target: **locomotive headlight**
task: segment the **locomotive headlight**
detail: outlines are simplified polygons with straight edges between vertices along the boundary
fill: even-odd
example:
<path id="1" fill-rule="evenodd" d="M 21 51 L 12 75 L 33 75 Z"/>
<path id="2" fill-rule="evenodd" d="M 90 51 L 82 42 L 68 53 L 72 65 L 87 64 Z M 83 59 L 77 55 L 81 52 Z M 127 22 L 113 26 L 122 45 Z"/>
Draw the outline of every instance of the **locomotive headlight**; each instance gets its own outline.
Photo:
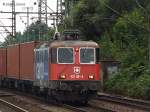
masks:
<path id="1" fill-rule="evenodd" d="M 66 75 L 62 74 L 60 75 L 60 79 L 66 79 Z"/>
<path id="2" fill-rule="evenodd" d="M 94 74 L 90 74 L 88 78 L 90 79 L 94 79 Z"/>
<path id="3" fill-rule="evenodd" d="M 79 52 L 79 48 L 75 48 L 75 52 Z"/>

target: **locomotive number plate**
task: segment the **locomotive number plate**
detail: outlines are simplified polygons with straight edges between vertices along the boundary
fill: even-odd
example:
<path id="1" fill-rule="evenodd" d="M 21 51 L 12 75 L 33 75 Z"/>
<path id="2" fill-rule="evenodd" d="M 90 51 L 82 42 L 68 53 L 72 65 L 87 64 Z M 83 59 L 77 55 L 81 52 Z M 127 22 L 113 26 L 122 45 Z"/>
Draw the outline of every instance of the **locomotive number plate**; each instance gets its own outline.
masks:
<path id="1" fill-rule="evenodd" d="M 72 80 L 73 79 L 83 79 L 85 77 L 82 75 L 76 75 L 74 74 L 70 76 Z"/>

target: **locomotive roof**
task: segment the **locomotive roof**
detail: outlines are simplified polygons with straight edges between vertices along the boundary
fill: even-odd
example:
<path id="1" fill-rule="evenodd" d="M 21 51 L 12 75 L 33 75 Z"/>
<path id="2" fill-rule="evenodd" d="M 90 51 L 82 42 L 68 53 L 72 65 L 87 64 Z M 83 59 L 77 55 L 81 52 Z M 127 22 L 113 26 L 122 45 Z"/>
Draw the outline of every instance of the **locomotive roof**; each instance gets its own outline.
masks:
<path id="1" fill-rule="evenodd" d="M 90 41 L 53 41 L 50 45 L 50 47 L 73 47 L 77 46 L 86 47 L 99 47 L 99 46 L 96 42 Z"/>

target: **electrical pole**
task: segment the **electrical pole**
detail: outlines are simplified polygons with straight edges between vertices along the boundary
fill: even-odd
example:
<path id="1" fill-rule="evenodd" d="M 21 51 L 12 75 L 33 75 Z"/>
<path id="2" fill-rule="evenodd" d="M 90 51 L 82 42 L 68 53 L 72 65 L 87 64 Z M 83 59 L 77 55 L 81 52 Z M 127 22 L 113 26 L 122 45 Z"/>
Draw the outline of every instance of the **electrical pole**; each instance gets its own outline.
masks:
<path id="1" fill-rule="evenodd" d="M 29 26 L 29 7 L 27 7 L 27 29 Z"/>
<path id="2" fill-rule="evenodd" d="M 16 33 L 16 19 L 15 6 L 15 0 L 12 0 L 12 37 L 15 37 Z"/>
<path id="3" fill-rule="evenodd" d="M 48 19 L 47 15 L 49 15 L 54 18 L 51 18 L 56 20 L 57 18 L 57 24 L 62 22 L 63 20 L 64 14 L 63 16 L 64 12 L 63 14 L 64 9 L 63 4 L 65 0 L 58 0 L 57 3 L 57 12 L 53 11 L 47 4 L 47 0 L 38 0 L 38 11 L 36 12 L 30 12 L 28 7 L 26 12 L 16 12 L 16 5 L 19 5 L 17 6 L 25 5 L 25 3 L 18 3 L 16 4 L 15 1 L 16 0 L 12 0 L 12 2 L 10 3 L 3 3 L 3 5 L 10 6 L 12 7 L 12 11 L 8 12 L 9 11 L 0 11 L 0 13 L 7 14 L 11 14 L 12 18 L 11 16 L 12 21 L 11 19 L 12 22 L 10 26 L 9 25 L 5 26 L 3 26 L 3 28 L 6 27 L 11 27 L 10 35 L 13 37 L 17 36 L 16 35 L 16 15 L 21 14 L 26 14 L 27 18 L 27 29 L 29 26 L 29 16 L 30 14 L 34 14 L 38 15 L 38 18 L 39 24 L 42 23 L 48 24 Z M 41 30 L 39 27 L 39 35 L 39 39 L 41 39 L 41 34 L 42 32 L 40 30 Z M 51 12 L 47 12 L 47 9 L 50 9 Z M 35 3 L 34 5 L 36 5 Z"/>
<path id="4" fill-rule="evenodd" d="M 28 42 L 29 34 L 29 7 L 27 7 L 27 37 L 26 38 Z"/>
<path id="5" fill-rule="evenodd" d="M 80 1 L 78 0 L 65 0 L 65 5 L 64 3 L 65 7 L 65 16 L 68 17 L 70 13 L 71 8 L 72 8 L 77 1 Z"/>
<path id="6" fill-rule="evenodd" d="M 56 25 L 57 25 L 63 22 L 64 11 L 63 8 L 64 0 L 57 0 L 57 4 L 56 13 L 57 11 L 56 20 Z"/>
<path id="7" fill-rule="evenodd" d="M 28 10 L 26 11 L 27 17 L 26 15 L 27 20 L 26 27 L 27 31 L 26 38 L 28 42 L 29 36 L 29 23 L 30 25 L 29 21 L 30 17 L 29 16 L 30 12 L 29 14 L 29 10 L 33 10 L 33 7 L 24 7 L 22 8 Z"/>
<path id="8" fill-rule="evenodd" d="M 44 32 L 41 32 L 41 28 L 39 27 L 41 27 L 41 23 L 45 23 L 47 25 L 48 24 L 47 21 L 48 23 L 47 18 L 47 6 L 48 8 L 47 4 L 47 0 L 39 0 L 38 3 L 38 14 L 39 28 L 39 40 L 41 40 L 41 33 L 42 33 Z"/>
<path id="9" fill-rule="evenodd" d="M 47 20 L 47 0 L 39 0 L 38 5 L 38 17 L 39 23 L 44 22 L 46 25 L 48 21 Z"/>
<path id="10" fill-rule="evenodd" d="M 2 22 L 1 20 L 0 23 L 0 27 L 2 27 L 3 28 L 5 33 L 9 33 L 11 36 L 12 32 L 8 32 L 10 31 L 6 28 L 9 27 L 13 27 L 11 26 L 5 26 Z"/>
<path id="11" fill-rule="evenodd" d="M 10 36 L 15 37 L 16 35 L 16 11 L 15 10 L 16 6 L 23 6 L 26 4 L 24 3 L 16 3 L 15 0 L 13 0 L 9 3 L 6 2 L 6 4 L 4 1 L 3 5 L 6 6 L 11 6 L 12 10 L 11 12 L 7 12 L 9 15 L 10 13 L 12 17 L 10 18 L 12 22 L 11 25 L 12 26 L 8 26 L 4 25 L 3 27 L 11 27 Z M 1 13 L 3 13 L 3 11 L 0 12 Z M 9 32 L 8 30 L 7 32 Z"/>

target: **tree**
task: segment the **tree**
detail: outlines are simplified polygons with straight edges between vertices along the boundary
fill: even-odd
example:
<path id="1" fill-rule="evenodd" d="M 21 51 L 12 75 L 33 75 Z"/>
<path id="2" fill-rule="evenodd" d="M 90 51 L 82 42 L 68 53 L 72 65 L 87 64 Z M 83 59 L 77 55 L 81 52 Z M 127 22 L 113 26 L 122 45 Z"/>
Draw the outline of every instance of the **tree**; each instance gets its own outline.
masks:
<path id="1" fill-rule="evenodd" d="M 33 23 L 29 26 L 30 27 L 26 29 L 23 34 L 23 37 L 26 37 L 26 40 L 23 39 L 23 41 L 27 41 L 38 40 L 46 40 L 47 38 L 48 30 L 48 26 L 47 25 L 43 23 L 39 23 L 39 21 L 38 21 L 34 23 Z"/>
<path id="2" fill-rule="evenodd" d="M 7 36 L 4 43 L 3 42 L 3 46 L 6 46 L 10 44 L 20 43 L 30 41 L 47 41 L 52 39 L 53 38 L 54 30 L 53 28 L 47 28 L 49 27 L 45 24 L 43 23 L 39 23 L 38 21 L 36 22 L 31 24 L 23 33 L 22 35 L 21 32 L 17 32 L 15 37 L 13 37 L 10 35 Z"/>
<path id="3" fill-rule="evenodd" d="M 81 33 L 82 31 L 84 35 L 86 40 L 91 40 L 98 41 L 102 35 L 106 32 L 107 32 L 110 40 L 113 41 L 112 34 L 112 28 L 116 21 L 116 19 L 122 15 L 122 13 L 131 11 L 136 7 L 135 2 L 134 0 L 121 0 L 123 1 L 117 0 L 114 3 L 114 0 L 79 0 L 74 6 L 70 12 L 70 16 L 69 17 L 65 19 L 65 28 L 72 28 L 81 30 Z"/>
<path id="4" fill-rule="evenodd" d="M 146 64 L 147 60 L 148 41 L 148 33 L 147 28 L 146 30 L 148 24 L 147 23 L 140 10 L 136 9 L 129 13 L 125 13 L 122 17 L 118 18 L 117 22 L 116 23 L 113 28 L 113 33 L 114 43 L 116 50 L 117 51 L 121 51 L 118 53 L 119 52 L 115 52 L 114 57 L 115 55 L 117 59 L 119 59 L 125 64 L 123 65 L 130 66 L 130 64 L 141 63 Z"/>

